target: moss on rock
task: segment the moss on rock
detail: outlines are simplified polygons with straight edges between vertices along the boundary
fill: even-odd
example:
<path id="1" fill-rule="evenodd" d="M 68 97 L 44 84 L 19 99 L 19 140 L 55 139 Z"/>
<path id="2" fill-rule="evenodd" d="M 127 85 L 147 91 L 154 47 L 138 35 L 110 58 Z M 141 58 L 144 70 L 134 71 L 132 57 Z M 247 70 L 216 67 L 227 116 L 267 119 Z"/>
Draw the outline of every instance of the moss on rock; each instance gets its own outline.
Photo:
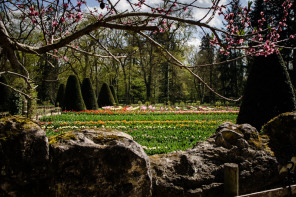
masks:
<path id="1" fill-rule="evenodd" d="M 77 139 L 76 135 L 72 132 L 68 132 L 64 133 L 54 136 L 49 137 L 49 144 L 55 144 L 67 141 L 68 140 L 75 140 Z"/>
<path id="2" fill-rule="evenodd" d="M 22 116 L 16 115 L 12 116 L 8 116 L 1 119 L 0 120 L 0 131 L 4 131 L 7 132 L 6 130 L 9 128 L 10 131 L 19 131 L 23 130 L 27 131 L 31 129 L 36 127 L 40 128 L 38 124 L 30 119 L 27 118 Z"/>

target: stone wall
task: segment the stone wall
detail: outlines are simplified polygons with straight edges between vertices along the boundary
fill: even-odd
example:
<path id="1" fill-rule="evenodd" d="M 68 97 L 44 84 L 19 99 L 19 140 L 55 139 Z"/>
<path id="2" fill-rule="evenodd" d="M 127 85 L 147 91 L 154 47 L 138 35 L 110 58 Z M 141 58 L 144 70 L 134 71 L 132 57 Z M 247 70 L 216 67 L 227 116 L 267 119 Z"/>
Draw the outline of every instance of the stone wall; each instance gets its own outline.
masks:
<path id="1" fill-rule="evenodd" d="M 48 139 L 44 131 L 35 123 L 25 118 L 14 116 L 5 118 L 0 120 L 0 196 L 221 196 L 223 192 L 223 177 L 224 163 L 238 163 L 240 172 L 240 194 L 262 190 L 281 185 L 283 181 L 283 176 L 279 175 L 279 165 L 282 169 L 291 156 L 296 155 L 294 151 L 295 145 L 295 133 L 296 117 L 294 113 L 274 119 L 264 127 L 264 134 L 259 134 L 255 128 L 247 124 L 237 125 L 230 123 L 225 123 L 219 126 L 215 134 L 206 141 L 197 143 L 194 147 L 185 151 L 181 151 L 160 155 L 147 156 L 140 145 L 133 141 L 131 136 L 120 132 L 108 130 L 94 130 L 90 129 L 62 134 Z M 272 124 L 280 128 L 288 124 L 281 132 L 290 137 L 277 141 L 273 139 L 277 132 Z M 287 139 L 292 150 L 286 156 L 280 151 L 285 150 Z M 286 119 L 291 123 L 285 123 Z"/>
<path id="2" fill-rule="evenodd" d="M 13 116 L 1 119 L 0 124 L 0 196 L 110 196 L 151 196 L 152 188 L 152 179 L 149 159 L 140 145 L 133 141 L 131 136 L 120 132 L 104 130 L 86 130 L 79 132 L 72 132 L 53 137 L 48 140 L 44 131 L 36 124 L 25 118 Z"/>

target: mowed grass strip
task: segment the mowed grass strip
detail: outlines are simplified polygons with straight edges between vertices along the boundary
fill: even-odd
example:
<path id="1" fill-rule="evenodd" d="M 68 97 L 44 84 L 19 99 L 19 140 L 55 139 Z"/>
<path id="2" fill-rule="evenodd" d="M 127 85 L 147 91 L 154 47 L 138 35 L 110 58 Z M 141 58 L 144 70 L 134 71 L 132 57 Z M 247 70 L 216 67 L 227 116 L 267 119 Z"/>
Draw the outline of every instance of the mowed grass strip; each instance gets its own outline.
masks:
<path id="1" fill-rule="evenodd" d="M 77 113 L 67 112 L 60 115 L 50 116 L 41 118 L 40 123 L 47 133 L 48 136 L 55 135 L 72 130 L 87 128 L 109 128 L 118 130 L 127 133 L 133 137 L 135 141 L 142 145 L 148 155 L 158 154 L 187 149 L 195 145 L 197 141 L 203 141 L 213 134 L 218 126 L 224 122 L 235 122 L 237 116 L 237 112 L 209 113 L 161 113 L 157 112 L 143 113 L 114 113 L 110 114 L 102 113 Z"/>

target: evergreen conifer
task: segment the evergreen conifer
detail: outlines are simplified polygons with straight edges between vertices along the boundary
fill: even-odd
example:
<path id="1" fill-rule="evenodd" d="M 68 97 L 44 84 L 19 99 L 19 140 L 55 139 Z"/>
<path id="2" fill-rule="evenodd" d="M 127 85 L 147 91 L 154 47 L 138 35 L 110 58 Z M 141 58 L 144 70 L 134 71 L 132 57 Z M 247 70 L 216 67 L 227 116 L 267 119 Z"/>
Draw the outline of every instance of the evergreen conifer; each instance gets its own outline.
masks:
<path id="1" fill-rule="evenodd" d="M 57 95 L 55 105 L 56 107 L 60 106 L 58 107 L 63 107 L 63 102 L 65 94 L 65 88 L 64 84 L 60 84 Z"/>
<path id="2" fill-rule="evenodd" d="M 106 84 L 108 83 L 103 83 L 103 84 L 99 93 L 98 100 L 98 105 L 100 108 L 106 106 L 114 106 L 115 102 L 114 98 L 113 97 L 112 93 L 108 85 Z"/>
<path id="3" fill-rule="evenodd" d="M 89 78 L 84 78 L 84 79 L 81 86 L 81 90 L 84 101 L 87 109 L 90 110 L 97 110 L 98 108 L 97 102 L 94 90 L 93 89 L 91 82 Z"/>
<path id="4" fill-rule="evenodd" d="M 292 111 L 296 109 L 295 94 L 290 80 L 288 75 L 286 66 L 283 60 L 280 55 L 273 54 L 266 57 L 262 56 L 255 57 L 254 63 L 251 67 L 250 73 L 248 77 L 246 87 L 237 121 L 238 124 L 248 123 L 257 128 L 258 131 L 260 131 L 263 125 L 271 119 L 276 116 L 282 113 Z"/>
<path id="5" fill-rule="evenodd" d="M 70 75 L 67 81 L 67 82 L 64 99 L 63 104 L 63 110 L 72 111 L 82 111 L 86 110 L 86 109 L 82 96 L 79 82 L 76 76 L 74 75 Z"/>

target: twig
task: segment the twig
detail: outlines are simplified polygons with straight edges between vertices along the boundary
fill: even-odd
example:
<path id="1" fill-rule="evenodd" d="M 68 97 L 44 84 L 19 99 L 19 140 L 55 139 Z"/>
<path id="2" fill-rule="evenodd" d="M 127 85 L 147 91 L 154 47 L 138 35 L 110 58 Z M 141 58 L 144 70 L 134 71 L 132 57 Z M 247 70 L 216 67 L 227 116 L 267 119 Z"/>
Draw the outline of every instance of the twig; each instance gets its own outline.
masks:
<path id="1" fill-rule="evenodd" d="M 19 90 L 18 90 L 11 86 L 4 83 L 0 82 L 0 84 L 5 86 L 15 91 L 16 92 L 17 92 L 23 95 L 27 98 L 31 100 L 34 99 L 34 98 L 27 94 Z"/>
<path id="2" fill-rule="evenodd" d="M 95 37 L 90 34 L 88 34 L 90 37 L 96 41 L 97 41 L 98 44 L 111 56 L 113 56 L 111 57 L 119 63 L 121 62 L 107 49 L 107 48 L 99 42 L 99 40 L 95 38 Z"/>

